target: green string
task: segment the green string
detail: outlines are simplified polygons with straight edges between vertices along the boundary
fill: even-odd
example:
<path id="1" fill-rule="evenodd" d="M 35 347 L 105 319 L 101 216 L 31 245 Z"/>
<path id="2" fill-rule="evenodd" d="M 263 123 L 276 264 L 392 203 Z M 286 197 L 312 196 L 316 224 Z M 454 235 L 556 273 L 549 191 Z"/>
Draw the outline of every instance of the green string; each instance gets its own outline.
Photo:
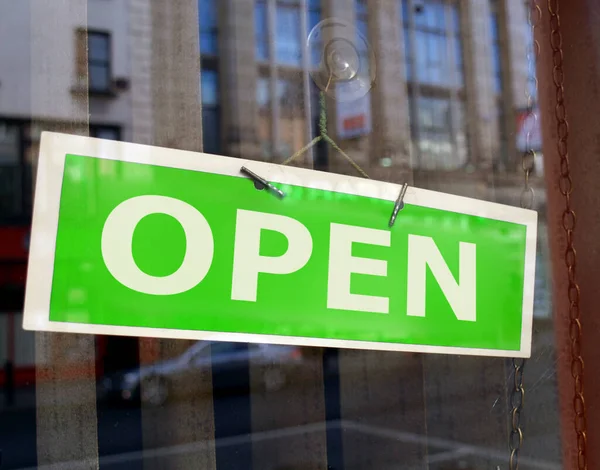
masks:
<path id="1" fill-rule="evenodd" d="M 324 140 L 338 152 L 365 178 L 370 179 L 366 172 L 349 156 L 339 147 L 327 133 L 327 120 L 325 94 L 321 90 L 319 100 L 320 109 L 319 118 L 319 129 L 320 135 L 314 138 L 311 142 L 300 149 L 282 163 L 282 165 L 287 165 L 310 149 L 320 141 Z"/>

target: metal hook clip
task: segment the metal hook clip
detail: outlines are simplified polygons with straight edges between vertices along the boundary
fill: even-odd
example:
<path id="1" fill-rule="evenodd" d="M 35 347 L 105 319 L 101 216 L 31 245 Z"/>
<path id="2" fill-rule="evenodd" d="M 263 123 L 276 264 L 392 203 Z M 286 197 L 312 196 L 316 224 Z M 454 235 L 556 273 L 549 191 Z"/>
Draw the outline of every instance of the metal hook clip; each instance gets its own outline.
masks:
<path id="1" fill-rule="evenodd" d="M 253 180 L 257 189 L 261 190 L 266 188 L 281 198 L 285 197 L 285 193 L 264 179 L 247 168 L 242 165 L 240 171 L 245 174 Z"/>
<path id="2" fill-rule="evenodd" d="M 397 216 L 399 212 L 404 206 L 403 200 L 407 190 L 409 184 L 404 183 L 400 191 L 400 193 L 396 201 L 389 223 L 389 227 L 393 226 L 396 220 Z"/>

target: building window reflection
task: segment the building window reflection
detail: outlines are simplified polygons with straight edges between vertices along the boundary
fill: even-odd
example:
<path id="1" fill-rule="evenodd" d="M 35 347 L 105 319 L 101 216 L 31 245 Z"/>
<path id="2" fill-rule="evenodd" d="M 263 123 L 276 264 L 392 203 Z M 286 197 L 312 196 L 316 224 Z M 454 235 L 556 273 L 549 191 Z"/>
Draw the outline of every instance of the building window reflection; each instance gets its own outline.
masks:
<path id="1" fill-rule="evenodd" d="M 203 150 L 207 153 L 220 153 L 221 145 L 219 70 L 218 61 L 218 0 L 199 0 L 199 21 L 201 65 L 201 90 Z"/>
<path id="2" fill-rule="evenodd" d="M 362 61 L 366 63 L 368 62 L 368 52 L 366 49 L 366 45 L 363 40 L 369 41 L 368 24 L 368 15 L 367 0 L 355 0 L 356 21 L 357 43 L 359 49 L 359 53 L 362 57 Z"/>
<path id="3" fill-rule="evenodd" d="M 267 159 L 272 154 L 271 121 L 270 79 L 266 77 L 259 77 L 257 81 L 257 96 L 256 96 L 258 108 L 258 136 L 260 148 L 260 153 L 261 157 Z"/>
<path id="4" fill-rule="evenodd" d="M 210 69 L 202 70 L 201 79 L 202 120 L 203 126 L 203 148 L 205 153 L 219 153 L 220 149 L 220 124 L 219 97 L 218 74 L 216 70 Z"/>
<path id="5" fill-rule="evenodd" d="M 286 65 L 299 66 L 301 62 L 301 32 L 300 27 L 301 23 L 300 12 L 300 5 L 299 0 L 277 0 L 276 5 L 275 47 L 276 60 L 278 64 Z"/>
<path id="6" fill-rule="evenodd" d="M 303 46 L 313 27 L 321 21 L 321 4 L 319 0 L 255 0 L 255 32 L 258 75 L 256 99 L 258 107 L 258 135 L 262 157 L 266 159 L 280 159 L 290 156 L 296 149 L 303 147 L 311 137 L 311 127 L 315 133 L 313 117 L 319 112 L 310 105 L 310 81 L 308 74 L 309 64 L 314 62 L 309 57 L 305 57 L 306 50 Z"/>
<path id="7" fill-rule="evenodd" d="M 490 3 L 490 25 L 492 66 L 494 81 L 494 90 L 496 94 L 501 94 L 503 86 L 502 83 L 502 63 L 500 33 L 499 14 L 498 10 L 499 6 L 497 1 L 492 0 Z"/>
<path id="8" fill-rule="evenodd" d="M 409 79 L 425 84 L 449 87 L 462 86 L 463 82 L 462 65 L 462 50 L 460 38 L 460 31 L 459 8 L 458 3 L 450 3 L 438 0 L 429 0 L 425 2 L 417 2 L 409 0 L 403 0 L 403 9 L 406 15 L 404 19 L 404 26 L 405 36 L 409 33 L 411 23 L 410 19 L 411 15 L 414 28 L 415 45 L 407 51 L 411 63 L 415 65 L 416 77 L 411 75 Z"/>
<path id="9" fill-rule="evenodd" d="M 265 0 L 257 0 L 255 4 L 255 30 L 256 52 L 256 58 L 260 61 L 267 61 L 269 57 L 268 21 L 267 5 Z"/>
<path id="10" fill-rule="evenodd" d="M 303 147 L 306 142 L 306 122 L 304 112 L 304 107 L 303 86 L 300 73 L 280 76 L 277 81 L 276 90 L 277 99 L 279 103 L 280 116 L 279 121 L 279 153 L 286 157 L 294 153 L 296 149 Z"/>
<path id="11" fill-rule="evenodd" d="M 89 89 L 90 93 L 109 93 L 111 90 L 111 58 L 110 33 L 95 31 L 78 30 L 78 59 L 78 63 L 84 66 L 87 62 L 88 69 Z M 87 52 L 85 51 L 86 47 L 86 34 L 87 36 Z M 84 71 L 80 69 L 80 74 Z"/>
<path id="12" fill-rule="evenodd" d="M 11 124 L 7 122 L 0 122 L 0 213 L 3 217 L 18 215 L 22 213 L 23 209 L 21 184 L 22 180 L 21 152 L 20 148 L 21 144 L 20 129 L 18 125 Z"/>
<path id="13" fill-rule="evenodd" d="M 120 140 L 120 129 L 118 126 L 108 125 L 100 125 L 90 124 L 89 131 L 90 137 L 92 137 L 109 140 Z"/>
<path id="14" fill-rule="evenodd" d="M 308 7 L 307 22 L 307 31 L 306 33 L 307 37 L 315 26 L 320 22 L 322 18 L 322 14 L 321 9 L 320 0 L 308 0 L 307 3 Z M 319 52 L 320 48 L 314 47 L 310 49 L 311 55 L 310 60 L 310 64 L 315 67 L 320 61 L 320 54 Z"/>
<path id="15" fill-rule="evenodd" d="M 218 23 L 217 2 L 213 0 L 199 0 L 199 18 L 200 28 L 199 32 L 200 38 L 200 50 L 202 55 L 216 55 L 218 51 L 217 33 L 218 29 Z"/>
<path id="16" fill-rule="evenodd" d="M 308 12 L 307 19 L 308 17 L 307 26 L 307 36 L 313 28 L 321 21 L 321 7 L 320 0 L 307 0 Z"/>
<path id="17" fill-rule="evenodd" d="M 422 169 L 435 170 L 448 170 L 457 169 L 464 166 L 468 160 L 466 125 L 464 118 L 465 99 L 460 11 L 460 2 L 448 0 L 401 0 L 405 63 L 411 120 L 412 148 L 415 158 L 411 159 L 414 165 Z"/>
<path id="18" fill-rule="evenodd" d="M 368 39 L 368 19 L 367 0 L 355 0 L 356 16 L 356 27 L 359 33 L 366 39 Z"/>
<path id="19" fill-rule="evenodd" d="M 490 0 L 490 30 L 493 88 L 495 95 L 495 99 L 498 139 L 498 143 L 493 156 L 496 167 L 506 169 L 509 162 L 508 151 L 508 140 L 505 107 L 503 67 L 504 63 L 503 56 L 503 45 L 501 31 L 501 24 L 500 13 L 501 3 L 497 0 Z"/>

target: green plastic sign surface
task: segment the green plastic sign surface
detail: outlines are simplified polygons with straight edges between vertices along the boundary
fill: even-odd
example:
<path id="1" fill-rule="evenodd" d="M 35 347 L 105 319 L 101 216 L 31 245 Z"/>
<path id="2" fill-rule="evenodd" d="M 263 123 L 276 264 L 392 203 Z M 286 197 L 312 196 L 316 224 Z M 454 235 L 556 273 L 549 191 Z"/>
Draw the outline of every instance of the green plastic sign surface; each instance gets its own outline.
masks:
<path id="1" fill-rule="evenodd" d="M 392 228 L 388 225 L 400 185 L 217 156 L 50 133 L 43 134 L 35 201 L 24 325 L 26 329 L 140 336 L 243 341 L 391 350 L 527 357 L 530 353 L 536 230 L 535 212 L 408 187 L 404 206 Z M 243 164 L 285 192 L 283 199 L 255 188 L 253 181 L 239 172 Z"/>

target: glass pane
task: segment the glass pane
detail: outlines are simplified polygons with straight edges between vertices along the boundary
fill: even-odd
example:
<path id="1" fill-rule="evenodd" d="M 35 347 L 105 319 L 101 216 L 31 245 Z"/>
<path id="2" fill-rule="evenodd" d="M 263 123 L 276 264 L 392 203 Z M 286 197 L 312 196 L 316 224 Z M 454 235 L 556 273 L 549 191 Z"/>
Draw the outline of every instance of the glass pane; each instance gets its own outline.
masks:
<path id="1" fill-rule="evenodd" d="M 356 14 L 360 16 L 367 15 L 368 12 L 366 0 L 356 0 L 355 2 Z"/>
<path id="2" fill-rule="evenodd" d="M 502 90 L 502 77 L 501 60 L 502 60 L 500 55 L 501 53 L 499 45 L 497 43 L 492 45 L 492 61 L 494 76 L 494 88 L 496 93 L 500 93 Z"/>
<path id="3" fill-rule="evenodd" d="M 425 127 L 433 127 L 433 120 L 434 110 L 432 104 L 432 100 L 428 98 L 419 98 L 418 102 L 419 116 L 419 125 Z"/>
<path id="4" fill-rule="evenodd" d="M 415 31 L 415 59 L 417 70 L 417 80 L 422 81 L 427 80 L 428 74 L 428 52 L 427 48 L 428 42 L 428 34 L 424 32 L 419 31 Z"/>
<path id="5" fill-rule="evenodd" d="M 113 128 L 109 127 L 97 127 L 90 130 L 90 135 L 97 138 L 112 140 L 119 140 L 119 133 L 118 129 Z"/>
<path id="6" fill-rule="evenodd" d="M 199 0 L 199 15 L 200 29 L 205 31 L 217 28 L 218 23 L 217 4 L 217 0 Z"/>
<path id="7" fill-rule="evenodd" d="M 109 61 L 109 36 L 102 34 L 98 34 L 90 32 L 88 35 L 88 56 L 90 61 Z"/>
<path id="8" fill-rule="evenodd" d="M 447 48 L 446 47 L 446 37 L 438 35 L 428 35 L 428 54 L 427 58 L 429 67 L 428 73 L 428 77 L 431 83 L 440 84 L 446 80 L 450 86 L 451 82 L 446 65 Z"/>
<path id="9" fill-rule="evenodd" d="M 452 23 L 453 31 L 455 34 L 459 34 L 461 30 L 460 13 L 458 5 L 454 3 L 449 6 L 451 13 L 452 19 Z"/>
<path id="10" fill-rule="evenodd" d="M 416 55 L 417 59 L 417 63 L 418 79 L 425 83 L 450 86 L 452 85 L 452 77 L 447 66 L 447 46 L 446 37 L 441 35 L 418 31 L 416 33 L 417 51 Z"/>
<path id="11" fill-rule="evenodd" d="M 321 21 L 322 17 L 322 13 L 320 9 L 309 9 L 307 17 L 307 37 L 315 26 Z M 314 47 L 310 49 L 311 57 L 309 58 L 311 66 L 316 67 L 320 62 L 322 47 Z M 313 3 L 318 3 L 313 0 Z M 322 42 L 322 38 L 320 41 Z"/>
<path id="12" fill-rule="evenodd" d="M 364 38 L 368 40 L 369 37 L 368 32 L 368 24 L 366 18 L 361 17 L 357 19 L 356 26 L 358 31 L 362 36 Z"/>
<path id="13" fill-rule="evenodd" d="M 217 108 L 204 107 L 202 111 L 203 127 L 203 151 L 206 153 L 220 153 L 220 121 L 219 123 L 220 116 Z"/>
<path id="14" fill-rule="evenodd" d="M 277 99 L 282 107 L 289 108 L 293 106 L 294 102 L 292 96 L 293 85 L 291 81 L 287 79 L 281 78 L 277 80 L 276 91 Z"/>
<path id="15" fill-rule="evenodd" d="M 218 80 L 218 74 L 215 70 L 206 69 L 202 70 L 201 77 L 201 85 L 202 95 L 201 97 L 203 106 L 214 106 L 218 105 L 219 101 Z"/>
<path id="16" fill-rule="evenodd" d="M 407 25 L 410 23 L 409 2 L 409 0 L 401 0 L 401 5 L 402 19 L 404 24 Z"/>
<path id="17" fill-rule="evenodd" d="M 269 78 L 259 77 L 257 83 L 257 102 L 259 115 L 257 125 L 258 131 L 257 129 L 261 155 L 266 159 L 270 159 L 272 155 L 271 128 L 272 124 L 270 92 L 270 83 Z"/>
<path id="18" fill-rule="evenodd" d="M 7 124 L 0 122 L 0 165 L 13 165 L 18 164 L 19 160 L 19 126 Z"/>
<path id="19" fill-rule="evenodd" d="M 103 65 L 96 65 L 89 63 L 89 86 L 90 90 L 97 91 L 108 91 L 110 88 L 110 81 L 109 70 L 107 66 Z"/>
<path id="20" fill-rule="evenodd" d="M 498 20 L 498 14 L 494 12 L 490 15 L 490 35 L 493 42 L 499 41 L 499 34 L 498 27 L 499 29 Z"/>
<path id="21" fill-rule="evenodd" d="M 413 62 L 412 53 L 412 44 L 410 40 L 410 36 L 408 28 L 403 28 L 404 48 L 404 57 L 406 72 L 406 77 L 407 81 L 413 80 L 412 71 L 412 66 Z"/>
<path id="22" fill-rule="evenodd" d="M 445 21 L 445 11 L 446 7 L 444 3 L 440 2 L 431 2 L 424 7 L 427 11 L 428 21 L 428 26 L 432 29 L 439 30 L 443 31 L 447 29 Z"/>
<path id="23" fill-rule="evenodd" d="M 296 65 L 300 64 L 301 57 L 300 40 L 300 17 L 298 8 L 291 6 L 277 6 L 276 24 L 276 59 L 279 64 L 290 65 Z"/>
<path id="24" fill-rule="evenodd" d="M 449 60 L 448 36 L 447 31 L 450 27 L 453 34 L 458 34 L 459 23 L 458 12 L 458 6 L 454 4 L 448 5 L 442 2 L 431 1 L 429 2 L 413 2 L 413 9 L 415 20 L 415 61 L 417 68 L 417 79 L 424 83 L 439 86 L 450 87 L 463 84 L 461 39 L 459 35 L 451 40 L 455 49 L 454 54 L 454 63 Z M 412 77 L 412 71 L 408 60 L 412 51 L 410 44 L 409 24 L 405 23 L 403 28 L 405 32 L 403 37 L 404 41 L 405 57 L 407 64 L 407 77 Z M 454 22 L 450 26 L 446 24 L 446 11 L 452 12 Z M 405 15 L 409 13 L 407 3 L 402 3 Z"/>
<path id="25" fill-rule="evenodd" d="M 452 122 L 457 129 L 461 129 L 464 125 L 462 117 L 462 104 L 455 105 L 456 115 L 452 116 L 450 99 L 422 97 L 418 100 L 419 132 L 420 140 L 419 144 L 421 157 L 421 165 L 430 169 L 451 169 L 459 166 L 463 163 L 466 150 L 464 139 L 457 142 L 458 156 L 453 150 Z"/>
<path id="26" fill-rule="evenodd" d="M 542 170 L 553 149 L 536 148 L 535 168 L 528 176 L 538 217 L 535 272 L 519 264 L 516 279 L 502 277 L 514 258 L 498 247 L 513 243 L 519 224 L 507 228 L 484 211 L 472 217 L 459 214 L 488 201 L 508 206 L 506 214 L 517 213 L 524 180 L 521 163 L 526 98 L 522 91 L 535 65 L 525 57 L 532 40 L 522 0 L 487 6 L 488 0 L 391 0 L 322 0 L 60 1 L 31 2 L 0 0 L 0 469 L 47 468 L 255 470 L 470 470 L 507 468 L 515 371 L 510 357 L 468 356 L 465 348 L 430 355 L 431 343 L 502 341 L 501 321 L 521 315 L 523 298 L 520 273 L 527 273 L 534 287 L 532 356 L 523 372 L 526 397 L 521 418 L 524 434 L 519 469 L 571 469 L 572 429 L 559 420 L 559 410 L 572 403 L 572 384 L 556 371 L 570 368 L 564 291 L 549 277 L 565 253 L 559 235 L 563 205 L 556 206 L 557 162 Z M 594 2 L 580 2 L 563 23 L 565 64 L 588 64 L 565 71 L 567 96 L 580 88 L 589 109 L 568 100 L 569 138 L 577 220 L 578 277 L 594 271 L 594 236 L 594 207 L 580 206 L 582 199 L 593 201 L 594 165 L 580 166 L 596 152 L 581 134 L 594 136 L 593 110 L 599 106 L 592 88 L 599 48 L 590 19 L 599 17 Z M 119 203 L 140 195 L 182 200 L 189 213 L 204 216 L 213 237 L 202 244 L 177 218 L 157 211 L 142 217 L 126 238 L 120 261 L 158 283 L 178 272 L 190 250 L 214 247 L 209 273 L 196 286 L 175 295 L 137 294 L 123 284 L 116 296 L 103 287 L 117 284 L 102 252 L 106 220 Z M 376 79 L 363 98 L 346 103 L 327 95 L 323 110 L 313 75 L 320 53 L 304 62 L 306 35 L 323 17 L 349 19 L 372 42 Z M 45 280 L 60 282 L 74 322 L 82 322 L 96 305 L 101 322 L 116 321 L 115 334 L 134 317 L 154 324 L 142 337 L 25 331 L 23 327 L 25 291 L 37 251 L 47 258 Z M 158 146 L 171 158 L 159 165 L 119 162 L 157 154 L 146 146 L 117 153 L 118 142 L 96 142 L 89 157 L 76 155 L 64 176 L 48 179 L 40 172 L 34 223 L 31 204 L 35 173 L 44 169 L 41 141 L 48 142 L 47 131 Z M 381 322 L 386 327 L 369 339 L 412 340 L 410 352 L 355 349 L 273 344 L 305 338 L 339 340 L 352 324 L 362 334 Z M 299 251 L 293 234 L 242 225 L 246 214 L 254 213 L 258 225 L 282 219 L 310 236 L 310 259 L 295 271 L 282 265 Z M 552 69 L 538 70 L 542 92 L 534 104 L 548 144 L 555 137 Z M 458 319 L 466 276 L 461 253 L 475 245 L 475 322 Z M 365 263 L 384 275 L 346 272 L 343 285 L 353 301 L 344 308 L 328 308 L 330 273 L 348 266 L 358 271 Z M 256 285 L 256 301 L 232 299 L 235 262 Z M 425 317 L 407 314 L 408 280 L 424 280 Z M 379 193 L 376 188 L 397 188 L 408 180 L 410 199 L 390 231 L 388 225 L 397 191 Z M 334 236 L 341 223 L 348 238 L 356 231 L 391 239 L 389 246 L 358 242 L 339 244 Z M 443 260 L 444 271 L 423 262 L 421 276 L 409 275 L 407 260 L 424 254 Z M 242 165 L 286 191 L 282 200 L 239 172 Z M 68 237 L 56 243 L 53 229 L 39 236 L 40 220 L 68 222 Z M 241 336 L 253 319 L 253 336 L 276 324 L 283 337 Z M 411 250 L 412 236 L 431 239 L 439 250 Z M 457 211 L 440 216 L 442 209 L 423 207 L 431 197 L 445 207 L 458 199 Z M 432 321 L 436 339 L 417 342 L 407 325 L 421 334 Z M 57 213 L 47 189 L 59 189 L 66 205 Z M 594 280 L 582 278 L 582 295 L 592 303 Z M 492 325 L 486 335 L 474 333 L 481 318 Z M 587 386 L 593 387 L 594 364 L 586 360 Z M 328 261 L 340 248 L 352 263 Z M 236 260 L 236 245 L 256 258 Z M 388 300 L 389 313 L 371 311 L 382 300 Z M 539 29 L 542 47 L 550 43 L 547 29 Z M 167 167 L 185 160 L 195 171 Z M 394 60 L 405 55 L 406 77 Z M 138 298 L 126 305 L 119 299 L 124 293 Z M 57 260 L 73 275 L 60 277 Z M 345 194 L 364 189 L 374 198 Z M 193 340 L 161 338 L 175 332 Z M 598 405 L 591 394 L 586 403 L 592 412 Z M 83 93 L 87 67 L 91 93 Z M 588 453 L 598 447 L 589 432 Z M 124 220 L 119 229 L 131 228 L 133 219 Z M 568 38 L 583 47 L 570 51 Z M 89 55 L 82 40 L 90 32 Z M 326 189 L 301 189 L 307 182 Z M 360 183 L 360 169 L 372 179 Z M 486 242 L 477 237 L 490 226 Z M 199 274 L 195 263 L 186 276 Z M 587 183 L 576 177 L 588 170 Z M 350 136 L 343 127 L 361 130 Z M 182 316 L 182 326 L 168 323 Z M 230 173 L 213 175 L 206 168 Z"/>
<path id="27" fill-rule="evenodd" d="M 442 30 L 446 29 L 444 16 L 445 4 L 435 0 L 431 1 L 414 1 L 413 4 L 414 19 L 416 27 L 432 30 Z"/>
<path id="28" fill-rule="evenodd" d="M 256 57 L 260 60 L 268 60 L 268 33 L 267 10 L 266 4 L 257 0 L 255 7 L 255 29 L 256 51 Z"/>
<path id="29" fill-rule="evenodd" d="M 260 111 L 264 111 L 269 109 L 270 97 L 269 80 L 261 77 L 257 82 L 257 100 L 258 106 Z"/>
<path id="30" fill-rule="evenodd" d="M 218 41 L 217 34 L 213 32 L 200 32 L 200 49 L 201 53 L 207 55 L 216 54 L 218 46 Z"/>
<path id="31" fill-rule="evenodd" d="M 0 165 L 0 218 L 10 217 L 16 215 L 21 215 L 21 189 L 20 180 L 21 172 L 20 167 Z"/>
<path id="32" fill-rule="evenodd" d="M 307 20 L 308 18 L 307 33 L 307 37 L 310 32 L 321 20 L 321 11 L 319 10 L 309 10 Z"/>
<path id="33" fill-rule="evenodd" d="M 414 7 L 413 11 L 413 15 L 415 27 L 420 28 L 427 27 L 430 23 L 435 22 L 431 18 L 433 14 L 433 10 L 423 3 L 419 4 L 418 2 Z"/>
<path id="34" fill-rule="evenodd" d="M 464 86 L 463 69 L 463 54 L 462 43 L 460 39 L 456 38 L 453 40 L 454 46 L 454 55 L 456 63 L 455 64 L 455 71 L 457 79 L 456 86 Z"/>
<path id="35" fill-rule="evenodd" d="M 241 343 L 216 342 L 211 344 L 211 348 L 213 356 L 216 355 L 229 354 L 239 352 L 246 352 L 249 350 L 245 344 Z"/>
<path id="36" fill-rule="evenodd" d="M 213 55 L 217 53 L 218 44 L 217 39 L 218 19 L 217 8 L 217 4 L 216 0 L 199 0 L 199 16 L 200 48 L 201 54 L 209 55 Z"/>

